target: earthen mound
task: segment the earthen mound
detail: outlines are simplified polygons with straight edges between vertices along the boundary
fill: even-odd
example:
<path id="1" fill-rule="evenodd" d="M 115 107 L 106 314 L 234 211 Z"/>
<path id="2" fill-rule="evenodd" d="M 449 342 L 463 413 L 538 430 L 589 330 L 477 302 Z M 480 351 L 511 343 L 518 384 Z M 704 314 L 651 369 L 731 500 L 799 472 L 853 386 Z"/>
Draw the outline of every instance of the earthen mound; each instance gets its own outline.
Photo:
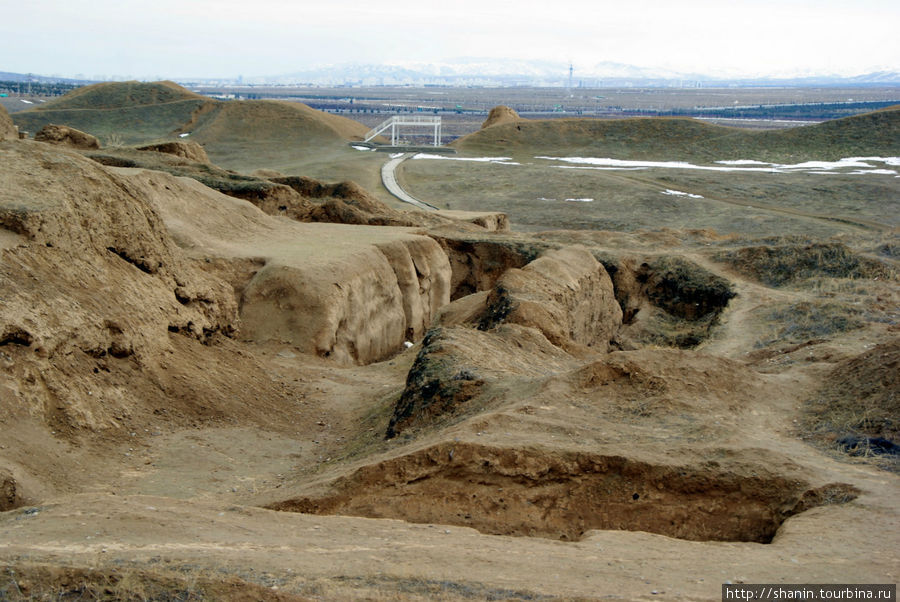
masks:
<path id="1" fill-rule="evenodd" d="M 492 289 L 501 275 L 511 268 L 521 268 L 538 257 L 548 246 L 537 242 L 513 240 L 495 237 L 473 236 L 463 236 L 457 231 L 445 232 L 434 230 L 429 234 L 436 239 L 448 255 L 452 269 L 452 282 L 451 299 L 455 300 L 478 292 Z"/>
<path id="2" fill-rule="evenodd" d="M 728 263 L 741 272 L 771 286 L 781 286 L 812 278 L 887 278 L 893 276 L 891 268 L 886 264 L 874 259 L 859 255 L 842 243 L 834 242 L 827 242 L 807 245 L 752 246 L 720 253 L 715 258 Z"/>
<path id="3" fill-rule="evenodd" d="M 366 225 L 379 225 L 408 226 L 419 225 L 415 219 L 388 206 L 374 197 L 364 189 L 352 181 L 333 183 L 325 183 L 311 178 L 298 176 L 270 178 L 272 182 L 289 187 L 298 193 L 301 197 L 314 201 L 314 205 L 305 221 L 326 222 Z"/>
<path id="4" fill-rule="evenodd" d="M 484 129 L 494 125 L 509 123 L 518 123 L 521 119 L 517 112 L 509 107 L 504 105 L 500 105 L 491 109 L 487 119 L 481 124 L 481 129 Z"/>
<path id="5" fill-rule="evenodd" d="M 61 125 L 48 124 L 35 134 L 35 140 L 37 141 L 69 146 L 79 149 L 99 149 L 100 145 L 99 141 L 95 136 L 67 126 Z"/>
<path id="6" fill-rule="evenodd" d="M 19 138 L 18 131 L 8 113 L 4 107 L 0 104 L 0 140 L 16 140 Z"/>
<path id="7" fill-rule="evenodd" d="M 827 442 L 833 440 L 847 452 L 856 455 L 887 455 L 900 456 L 900 423 L 896 420 L 900 413 L 900 338 L 877 346 L 859 355 L 842 361 L 836 364 L 824 381 L 821 388 L 808 403 L 806 409 L 806 421 L 817 436 Z M 900 467 L 900 457 L 896 457 L 894 468 Z"/>
<path id="8" fill-rule="evenodd" d="M 406 386 L 394 409 L 386 434 L 386 438 L 392 438 L 411 428 L 433 427 L 454 418 L 483 409 L 484 405 L 473 400 L 483 392 L 484 387 L 513 376 L 532 378 L 571 368 L 575 360 L 553 345 L 536 329 L 507 323 L 490 333 L 463 327 L 449 328 L 436 328 L 428 332 L 414 363 L 407 376 Z"/>
<path id="9" fill-rule="evenodd" d="M 0 465 L 0 512 L 4 512 L 15 508 L 21 505 L 22 500 L 18 488 L 17 483 L 12 474 Z"/>
<path id="10" fill-rule="evenodd" d="M 100 429 L 118 424 L 113 416 L 129 413 L 136 394 L 97 377 L 98 365 L 117 361 L 151 364 L 170 347 L 169 335 L 176 332 L 198 341 L 235 330 L 236 308 L 230 288 L 197 269 L 183 257 L 148 198 L 147 191 L 139 191 L 80 155 L 27 142 L 4 149 L 3 160 L 10 187 L 0 200 L 0 222 L 4 236 L 2 289 L 8 292 L 0 314 L 0 345 L 15 362 L 10 379 L 18 405 L 64 432 L 74 428 Z"/>
<path id="11" fill-rule="evenodd" d="M 438 309 L 449 302 L 450 267 L 445 254 L 434 240 L 402 230 L 338 224 L 312 224 L 270 217 L 249 203 L 223 195 L 193 180 L 150 170 L 116 170 L 137 190 L 154 190 L 153 202 L 173 236 L 182 246 L 203 257 L 203 265 L 212 267 L 233 285 L 235 298 L 240 300 L 240 328 L 235 337 L 262 343 L 270 342 L 291 345 L 301 352 L 322 356 L 343 364 L 366 364 L 387 358 L 404 348 L 403 342 L 421 338 Z M 298 193 L 282 185 L 292 196 Z"/>
<path id="12" fill-rule="evenodd" d="M 620 342 L 631 340 L 636 344 L 653 344 L 691 349 L 707 339 L 729 301 L 736 296 L 730 282 L 689 260 L 675 256 L 664 256 L 641 259 L 634 257 L 614 257 L 603 255 L 601 261 L 612 278 L 617 300 L 623 311 L 623 326 Z"/>
<path id="13" fill-rule="evenodd" d="M 318 221 L 313 218 L 314 211 L 318 210 L 318 206 L 294 191 L 290 187 L 265 180 L 257 180 L 249 178 L 244 178 L 236 180 L 218 180 L 211 183 L 213 188 L 229 196 L 248 201 L 269 215 L 276 215 L 286 217 L 303 222 Z M 342 223 L 359 223 L 357 222 L 341 222 L 336 219 L 319 221 L 332 221 Z"/>
<path id="14" fill-rule="evenodd" d="M 187 100 L 208 100 L 171 81 L 146 82 L 128 81 L 126 82 L 103 82 L 77 88 L 68 93 L 41 106 L 38 110 L 83 109 L 120 109 L 126 107 L 166 104 Z"/>
<path id="15" fill-rule="evenodd" d="M 273 169 L 264 168 L 260 168 L 253 171 L 250 175 L 259 178 L 267 179 L 280 178 L 286 177 L 284 173 Z"/>
<path id="16" fill-rule="evenodd" d="M 521 269 L 510 269 L 500 277 L 487 299 L 487 308 L 478 326 L 484 331 L 502 323 L 514 323 L 537 328 L 555 345 L 565 348 L 572 343 L 593 347 L 605 351 L 622 324 L 622 311 L 616 300 L 612 281 L 603 267 L 585 247 L 570 247 L 547 252 Z"/>
<path id="17" fill-rule="evenodd" d="M 189 142 L 173 141 L 168 142 L 143 146 L 139 147 L 138 150 L 145 151 L 154 151 L 169 154 L 199 163 L 211 163 L 203 147 L 195 142 Z"/>

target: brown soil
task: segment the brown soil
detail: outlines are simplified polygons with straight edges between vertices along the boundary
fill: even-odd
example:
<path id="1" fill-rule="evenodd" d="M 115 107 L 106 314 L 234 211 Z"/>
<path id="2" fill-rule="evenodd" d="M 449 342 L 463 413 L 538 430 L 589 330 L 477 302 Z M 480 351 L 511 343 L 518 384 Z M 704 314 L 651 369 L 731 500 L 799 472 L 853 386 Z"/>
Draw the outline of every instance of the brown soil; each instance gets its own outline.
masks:
<path id="1" fill-rule="evenodd" d="M 646 531 L 688 540 L 770 542 L 785 518 L 826 503 L 845 503 L 857 497 L 858 491 L 853 486 L 836 484 L 810 489 L 807 482 L 766 474 L 766 466 L 742 466 L 740 471 L 754 470 L 754 477 L 717 465 L 704 467 L 655 465 L 631 460 L 622 456 L 601 456 L 588 453 L 564 453 L 535 449 L 510 449 L 461 444 L 445 443 L 415 453 L 366 467 L 335 484 L 338 494 L 318 499 L 304 498 L 272 505 L 273 509 L 318 514 L 341 514 L 469 526 L 487 534 L 549 537 L 568 541 L 579 540 L 589 529 Z"/>
<path id="2" fill-rule="evenodd" d="M 202 146 L 194 142 L 167 142 L 138 147 L 138 150 L 151 151 L 165 153 L 173 155 L 192 161 L 202 163 L 210 163 L 210 160 Z"/>
<path id="3" fill-rule="evenodd" d="M 75 148 L 88 150 L 100 148 L 99 140 L 94 136 L 73 128 L 67 126 L 61 125 L 48 124 L 35 134 L 34 139 L 37 141 L 68 146 Z"/>
<path id="4" fill-rule="evenodd" d="M 896 421 L 900 413 L 900 340 L 894 340 L 877 346 L 857 356 L 840 361 L 826 377 L 821 386 L 808 401 L 805 408 L 805 420 L 818 443 L 824 447 L 836 448 L 855 456 L 869 457 L 879 460 L 887 467 L 896 471 L 900 470 L 900 450 L 896 443 L 900 438 L 900 424 Z"/>
<path id="5" fill-rule="evenodd" d="M 719 600 L 722 582 L 896 582 L 900 479 L 876 460 L 852 450 L 894 443 L 897 381 L 896 279 L 893 271 L 816 272 L 782 286 L 771 286 L 718 253 L 764 245 L 704 232 L 516 234 L 463 222 L 462 217 L 409 215 L 415 227 L 301 222 L 161 169 L 103 165 L 65 147 L 11 140 L 0 142 L 0 561 L 0 598 L 161 599 L 166 598 L 380 600 L 548 599 Z M 275 182 L 254 178 L 279 194 L 343 214 L 397 216 L 359 187 L 298 178 Z M 856 327 L 763 337 L 774 309 L 804 316 L 827 301 L 838 310 L 855 308 Z M 847 262 L 891 241 L 845 241 Z M 837 441 L 848 433 L 860 439 L 841 451 Z M 159 165 L 196 163 L 167 154 Z M 234 104 L 233 119 L 249 110 Z"/>
<path id="6" fill-rule="evenodd" d="M 516 111 L 507 106 L 500 105 L 492 108 L 486 120 L 482 123 L 481 127 L 482 129 L 501 124 L 510 123 L 518 123 L 521 119 Z"/>
<path id="7" fill-rule="evenodd" d="M 0 106 L 0 141 L 5 140 L 16 140 L 19 138 L 18 131 L 8 113 L 4 107 Z"/>

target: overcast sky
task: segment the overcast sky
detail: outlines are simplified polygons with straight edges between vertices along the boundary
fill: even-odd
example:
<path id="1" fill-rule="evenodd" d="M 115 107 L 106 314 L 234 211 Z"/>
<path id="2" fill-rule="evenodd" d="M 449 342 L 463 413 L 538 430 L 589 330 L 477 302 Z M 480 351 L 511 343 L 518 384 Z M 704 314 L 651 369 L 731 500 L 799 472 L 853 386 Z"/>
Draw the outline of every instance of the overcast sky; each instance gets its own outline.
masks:
<path id="1" fill-rule="evenodd" d="M 278 75 L 329 64 L 358 63 L 452 62 L 461 57 L 480 57 L 571 61 L 582 74 L 595 64 L 606 61 L 716 75 L 860 74 L 880 70 L 900 70 L 900 0 L 626 0 L 611 2 L 604 0 L 416 0 L 323 0 L 294 2 L 281 0 L 4 0 L 0 28 L 0 71 L 70 76 L 132 76 L 138 79 Z"/>

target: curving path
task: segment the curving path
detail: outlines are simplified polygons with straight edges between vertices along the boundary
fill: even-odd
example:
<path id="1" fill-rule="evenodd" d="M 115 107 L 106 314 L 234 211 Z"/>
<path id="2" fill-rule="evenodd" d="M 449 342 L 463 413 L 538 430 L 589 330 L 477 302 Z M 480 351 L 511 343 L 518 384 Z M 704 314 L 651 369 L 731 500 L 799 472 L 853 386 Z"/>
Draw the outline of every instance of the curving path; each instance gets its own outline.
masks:
<path id="1" fill-rule="evenodd" d="M 415 206 L 426 211 L 437 210 L 437 208 L 423 201 L 417 199 L 402 189 L 397 180 L 395 174 L 395 170 L 398 165 L 415 153 L 405 153 L 397 157 L 391 159 L 382 166 L 381 174 L 383 183 L 386 189 L 394 196 L 400 200 Z"/>

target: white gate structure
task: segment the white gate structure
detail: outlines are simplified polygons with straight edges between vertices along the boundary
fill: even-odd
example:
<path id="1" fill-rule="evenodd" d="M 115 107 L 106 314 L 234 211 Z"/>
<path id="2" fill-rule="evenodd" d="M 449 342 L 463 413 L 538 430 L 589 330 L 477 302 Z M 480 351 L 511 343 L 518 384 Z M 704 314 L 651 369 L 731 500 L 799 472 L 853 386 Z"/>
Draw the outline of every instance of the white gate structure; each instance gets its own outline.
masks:
<path id="1" fill-rule="evenodd" d="M 412 115 L 408 116 L 396 115 L 388 119 L 368 132 L 364 141 L 368 142 L 389 128 L 391 129 L 391 146 L 397 146 L 399 139 L 399 126 L 426 127 L 433 128 L 434 136 L 433 146 L 437 147 L 441 145 L 441 116 L 432 116 Z"/>

